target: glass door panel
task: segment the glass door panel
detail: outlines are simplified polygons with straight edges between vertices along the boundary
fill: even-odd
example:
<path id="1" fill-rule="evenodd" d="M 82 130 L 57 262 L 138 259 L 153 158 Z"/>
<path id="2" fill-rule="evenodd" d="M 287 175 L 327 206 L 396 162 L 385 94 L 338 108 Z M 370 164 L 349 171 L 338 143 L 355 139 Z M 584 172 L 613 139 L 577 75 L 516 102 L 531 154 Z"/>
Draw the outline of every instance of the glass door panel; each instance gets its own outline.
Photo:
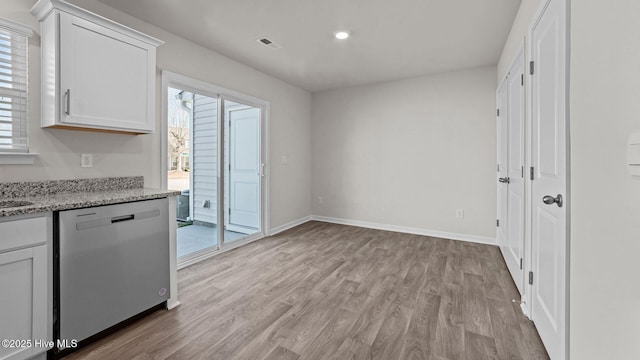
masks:
<path id="1" fill-rule="evenodd" d="M 168 189 L 182 191 L 177 200 L 178 229 L 177 234 L 177 255 L 180 260 L 192 258 L 207 252 L 219 250 L 219 245 L 217 233 L 218 219 L 218 143 L 218 97 L 211 97 L 182 89 L 169 87 L 167 115 L 168 133 Z"/>

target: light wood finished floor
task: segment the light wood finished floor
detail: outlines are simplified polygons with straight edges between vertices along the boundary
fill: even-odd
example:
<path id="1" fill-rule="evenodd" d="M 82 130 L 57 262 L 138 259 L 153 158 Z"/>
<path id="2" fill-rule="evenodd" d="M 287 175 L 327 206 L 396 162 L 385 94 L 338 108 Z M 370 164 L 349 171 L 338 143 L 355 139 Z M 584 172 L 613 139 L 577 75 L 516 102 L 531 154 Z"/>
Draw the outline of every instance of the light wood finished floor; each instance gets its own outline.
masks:
<path id="1" fill-rule="evenodd" d="M 511 300 L 519 297 L 498 249 L 492 246 L 316 222 L 309 222 L 291 230 L 220 255 L 179 272 L 180 306 L 172 311 L 160 311 L 64 359 L 256 359 L 384 359 L 480 360 L 485 359 L 549 359 L 534 327 Z"/>

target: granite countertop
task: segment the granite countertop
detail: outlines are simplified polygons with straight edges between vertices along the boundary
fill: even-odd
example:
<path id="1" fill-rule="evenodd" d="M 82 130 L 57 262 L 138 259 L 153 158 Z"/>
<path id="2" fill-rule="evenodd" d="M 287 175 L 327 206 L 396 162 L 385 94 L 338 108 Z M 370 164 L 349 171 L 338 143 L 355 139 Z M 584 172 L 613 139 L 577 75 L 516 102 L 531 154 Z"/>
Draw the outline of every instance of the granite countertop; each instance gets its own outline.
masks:
<path id="1" fill-rule="evenodd" d="M 44 212 L 65 210 L 129 202 L 162 198 L 179 195 L 179 191 L 142 188 L 143 181 L 141 177 L 132 178 L 115 178 L 71 180 L 23 183 L 10 183 L 0 184 L 0 201 L 10 200 L 15 201 L 28 201 L 34 204 L 18 207 L 0 208 L 0 217 Z"/>

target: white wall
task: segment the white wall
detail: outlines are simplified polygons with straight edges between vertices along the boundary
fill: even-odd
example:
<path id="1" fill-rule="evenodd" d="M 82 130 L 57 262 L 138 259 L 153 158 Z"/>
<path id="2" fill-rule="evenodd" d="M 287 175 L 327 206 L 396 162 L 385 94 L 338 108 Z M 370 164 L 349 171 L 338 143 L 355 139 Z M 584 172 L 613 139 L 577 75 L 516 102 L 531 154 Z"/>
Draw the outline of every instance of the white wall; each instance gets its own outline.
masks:
<path id="1" fill-rule="evenodd" d="M 640 2 L 636 0 L 601 1 L 597 0 L 571 1 L 572 22 L 571 29 L 571 167 L 572 204 L 571 269 L 571 345 L 572 359 L 581 360 L 615 359 L 620 360 L 640 359 L 640 285 L 638 263 L 640 252 L 640 177 L 632 177 L 626 171 L 626 143 L 629 133 L 640 132 L 640 24 Z"/>
<path id="2" fill-rule="evenodd" d="M 271 105 L 271 189 L 271 228 L 307 216 L 310 212 L 310 110 L 311 96 L 308 92 L 267 75 L 116 10 L 95 0 L 72 0 L 71 2 L 106 17 L 165 41 L 157 50 L 157 70 L 165 69 L 269 101 Z M 144 175 L 146 187 L 160 187 L 160 161 L 167 159 L 160 152 L 161 79 L 158 71 L 156 102 L 157 132 L 153 135 L 133 136 L 46 129 L 39 128 L 40 116 L 40 65 L 39 24 L 29 11 L 35 0 L 3 0 L 0 9 L 0 16 L 31 26 L 37 34 L 30 42 L 29 124 L 31 151 L 40 154 L 34 166 L 0 166 L 0 182 L 14 181 Z M 94 168 L 80 168 L 80 153 L 94 153 Z M 282 154 L 289 154 L 288 164 L 281 164 L 278 160 Z"/>
<path id="3" fill-rule="evenodd" d="M 525 38 L 528 34 L 528 29 L 532 19 L 543 1 L 544 0 L 522 0 L 520 7 L 517 13 L 508 37 L 497 65 L 497 79 L 499 84 L 503 80 L 511 64 L 517 53 L 520 46 Z M 525 46 L 525 58 L 528 59 L 527 49 Z"/>
<path id="4" fill-rule="evenodd" d="M 495 179 L 495 131 L 495 67 L 481 68 L 358 87 L 314 93 L 312 104 L 312 211 L 314 215 L 485 237 L 495 239 L 496 192 Z M 464 220 L 455 218 L 457 207 L 465 210 Z M 323 203 L 319 204 L 318 197 L 323 197 Z"/>

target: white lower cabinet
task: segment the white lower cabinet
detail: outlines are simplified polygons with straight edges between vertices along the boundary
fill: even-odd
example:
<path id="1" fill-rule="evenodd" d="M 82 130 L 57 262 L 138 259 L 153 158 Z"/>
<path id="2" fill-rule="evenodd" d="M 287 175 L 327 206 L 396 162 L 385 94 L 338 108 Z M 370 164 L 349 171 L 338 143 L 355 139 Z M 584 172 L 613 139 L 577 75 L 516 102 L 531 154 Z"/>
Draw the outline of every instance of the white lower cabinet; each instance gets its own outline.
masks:
<path id="1" fill-rule="evenodd" d="M 9 360 L 27 359 L 44 356 L 52 339 L 50 328 L 51 308 L 50 257 L 51 215 L 35 217 L 9 217 L 0 221 L 0 295 L 0 360 Z"/>

